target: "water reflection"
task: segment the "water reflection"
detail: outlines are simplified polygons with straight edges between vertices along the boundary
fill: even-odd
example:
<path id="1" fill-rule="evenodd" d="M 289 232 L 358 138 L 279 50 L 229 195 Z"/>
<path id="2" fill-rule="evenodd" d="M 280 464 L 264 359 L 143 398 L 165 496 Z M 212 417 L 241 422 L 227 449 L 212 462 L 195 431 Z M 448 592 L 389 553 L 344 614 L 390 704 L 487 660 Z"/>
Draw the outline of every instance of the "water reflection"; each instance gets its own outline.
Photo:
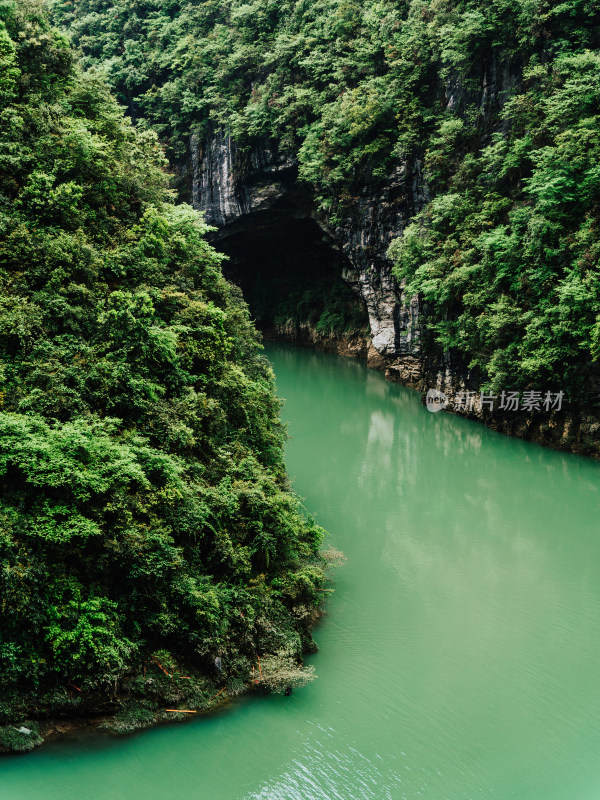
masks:
<path id="1" fill-rule="evenodd" d="M 118 743 L 60 744 L 23 759 L 0 762 L 0 800 L 120 800 L 177 797 L 218 800 L 466 800 L 483 797 L 524 800 L 590 800 L 598 795 L 597 755 L 600 748 L 600 616 L 599 465 L 502 437 L 468 421 L 425 411 L 415 393 L 390 384 L 357 363 L 298 349 L 270 347 L 292 437 L 287 459 L 297 490 L 349 559 L 339 571 L 328 617 L 316 633 L 321 652 L 311 657 L 320 678 L 290 698 L 242 699 L 223 713 L 187 726 L 158 730 Z"/>

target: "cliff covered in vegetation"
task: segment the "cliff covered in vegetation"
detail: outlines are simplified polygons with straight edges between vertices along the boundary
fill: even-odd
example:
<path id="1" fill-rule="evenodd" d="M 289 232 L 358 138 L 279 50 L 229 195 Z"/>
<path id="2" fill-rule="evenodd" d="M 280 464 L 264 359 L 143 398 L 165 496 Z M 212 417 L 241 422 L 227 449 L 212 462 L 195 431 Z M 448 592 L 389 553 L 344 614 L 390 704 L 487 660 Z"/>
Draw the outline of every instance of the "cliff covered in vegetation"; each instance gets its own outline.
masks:
<path id="1" fill-rule="evenodd" d="M 599 316 L 598 247 L 600 64 L 599 55 L 600 5 L 594 0 L 551 3 L 546 0 L 422 0 L 245 2 L 238 0 L 203 2 L 140 0 L 51 0 L 54 13 L 80 46 L 84 65 L 101 68 L 140 128 L 155 128 L 183 173 L 182 192 L 190 197 L 203 180 L 194 165 L 224 150 L 211 169 L 213 187 L 195 198 L 221 225 L 262 206 L 273 193 L 290 192 L 279 176 L 282 168 L 295 170 L 293 181 L 311 188 L 313 214 L 348 256 L 347 278 L 367 307 L 375 349 L 403 380 L 421 386 L 448 372 L 454 385 L 492 391 L 561 390 L 572 410 L 593 411 L 598 397 Z"/>
<path id="2" fill-rule="evenodd" d="M 283 435 L 271 372 L 238 290 L 222 278 L 219 256 L 206 241 L 207 227 L 192 207 L 172 204 L 163 155 L 153 131 L 133 128 L 98 76 L 81 74 L 65 36 L 49 26 L 42 6 L 30 1 L 0 6 L 0 621 L 0 748 L 27 749 L 38 742 L 48 718 L 109 714 L 115 730 L 130 730 L 167 716 L 165 708 L 201 709 L 245 689 L 261 671 L 262 683 L 274 689 L 311 676 L 301 670 L 301 654 L 312 646 L 309 630 L 316 617 L 323 584 L 321 534 L 289 491 L 283 461 Z"/>

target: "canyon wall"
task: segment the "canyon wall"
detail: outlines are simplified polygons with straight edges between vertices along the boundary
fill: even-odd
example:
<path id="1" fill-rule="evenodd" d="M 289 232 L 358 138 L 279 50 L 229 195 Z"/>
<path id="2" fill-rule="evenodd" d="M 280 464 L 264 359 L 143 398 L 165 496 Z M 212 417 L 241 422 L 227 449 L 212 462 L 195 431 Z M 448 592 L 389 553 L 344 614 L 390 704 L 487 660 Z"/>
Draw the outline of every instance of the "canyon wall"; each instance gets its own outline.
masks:
<path id="1" fill-rule="evenodd" d="M 386 255 L 391 239 L 400 232 L 408 219 L 422 206 L 426 196 L 419 163 L 399 167 L 388 181 L 365 186 L 341 224 L 332 227 L 324 216 L 314 210 L 310 193 L 297 182 L 297 163 L 294 155 L 280 152 L 274 142 L 261 141 L 248 153 L 241 154 L 232 139 L 216 128 L 201 142 L 194 136 L 191 141 L 191 194 L 194 207 L 204 212 L 206 221 L 219 229 L 214 240 L 224 239 L 246 227 L 267 222 L 283 225 L 292 217 L 310 217 L 316 221 L 333 248 L 344 253 L 346 266 L 342 275 L 364 304 L 369 317 L 370 339 L 367 357 L 371 366 L 383 368 L 393 363 L 403 363 L 416 377 L 421 358 L 418 298 L 407 298 L 391 274 L 391 263 Z"/>
<path id="2" fill-rule="evenodd" d="M 330 247 L 345 255 L 342 276 L 367 308 L 370 331 L 366 341 L 355 336 L 321 336 L 307 326 L 288 330 L 285 326 L 265 331 L 265 335 L 318 346 L 325 350 L 365 358 L 369 366 L 385 371 L 388 379 L 419 390 L 423 394 L 432 387 L 448 395 L 446 410 L 480 421 L 493 429 L 563 450 L 600 457 L 600 416 L 595 409 L 566 407 L 552 411 L 492 411 L 480 402 L 478 376 L 454 354 L 442 353 L 432 344 L 427 345 L 423 309 L 418 298 L 407 295 L 392 274 L 387 252 L 391 239 L 401 233 L 408 220 L 427 202 L 427 190 L 419 159 L 399 166 L 386 181 L 374 181 L 364 185 L 339 224 L 332 226 L 326 217 L 315 210 L 310 189 L 298 182 L 296 154 L 280 151 L 276 142 L 264 140 L 256 143 L 250 151 L 240 151 L 233 140 L 217 127 L 202 141 L 193 136 L 190 143 L 189 182 L 193 206 L 204 213 L 207 222 L 218 229 L 212 236 L 217 245 L 228 237 L 260 225 L 285 226 L 292 219 L 312 218 L 319 226 Z M 484 78 L 481 94 L 482 113 L 487 113 L 491 105 L 501 102 L 502 88 L 511 83 L 511 73 L 506 68 L 500 78 L 497 69 Z M 459 88 L 449 85 L 446 98 L 449 106 L 462 102 Z M 464 408 L 455 400 L 466 390 L 474 394 L 472 405 Z"/>

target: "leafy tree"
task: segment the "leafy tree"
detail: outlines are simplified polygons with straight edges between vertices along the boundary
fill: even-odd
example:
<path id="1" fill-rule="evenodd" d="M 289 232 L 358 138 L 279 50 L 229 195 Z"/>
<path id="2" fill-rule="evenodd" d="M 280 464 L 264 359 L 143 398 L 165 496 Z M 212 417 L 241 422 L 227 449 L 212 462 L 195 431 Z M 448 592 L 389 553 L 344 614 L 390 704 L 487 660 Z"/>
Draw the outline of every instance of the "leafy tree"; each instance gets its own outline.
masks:
<path id="1" fill-rule="evenodd" d="M 430 326 L 441 346 L 465 352 L 493 389 L 547 386 L 565 390 L 573 401 L 590 405 L 594 400 L 600 306 L 598 216 L 600 176 L 597 165 L 600 143 L 600 62 L 596 53 L 588 51 L 571 55 L 559 55 L 548 65 L 531 67 L 521 90 L 516 92 L 500 113 L 503 126 L 478 152 L 463 152 L 440 184 L 440 191 L 391 248 L 398 276 L 408 281 L 412 290 L 421 292 L 430 309 Z M 445 142 L 441 136 L 434 140 L 426 160 L 429 166 L 444 162 Z M 446 130 L 451 119 L 440 124 L 440 131 Z"/>

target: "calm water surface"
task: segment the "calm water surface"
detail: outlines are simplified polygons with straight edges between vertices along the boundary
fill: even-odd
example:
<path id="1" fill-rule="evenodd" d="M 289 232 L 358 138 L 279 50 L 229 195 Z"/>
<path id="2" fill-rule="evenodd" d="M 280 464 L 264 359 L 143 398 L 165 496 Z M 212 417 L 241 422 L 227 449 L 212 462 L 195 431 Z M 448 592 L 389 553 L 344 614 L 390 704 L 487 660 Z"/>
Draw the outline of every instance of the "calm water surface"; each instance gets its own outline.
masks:
<path id="1" fill-rule="evenodd" d="M 412 392 L 390 384 L 357 363 L 302 350 L 269 345 L 290 431 L 287 461 L 296 488 L 320 523 L 331 532 L 330 543 L 346 552 L 327 617 L 316 633 L 321 652 L 312 658 L 319 680 L 288 698 L 244 699 L 204 721 L 154 730 L 120 741 L 98 737 L 55 743 L 31 755 L 0 760 L 0 800 L 210 800 L 454 800 L 488 798 L 528 800 L 599 800 L 600 788 L 600 465 L 497 435 L 474 423 L 426 411 Z"/>

